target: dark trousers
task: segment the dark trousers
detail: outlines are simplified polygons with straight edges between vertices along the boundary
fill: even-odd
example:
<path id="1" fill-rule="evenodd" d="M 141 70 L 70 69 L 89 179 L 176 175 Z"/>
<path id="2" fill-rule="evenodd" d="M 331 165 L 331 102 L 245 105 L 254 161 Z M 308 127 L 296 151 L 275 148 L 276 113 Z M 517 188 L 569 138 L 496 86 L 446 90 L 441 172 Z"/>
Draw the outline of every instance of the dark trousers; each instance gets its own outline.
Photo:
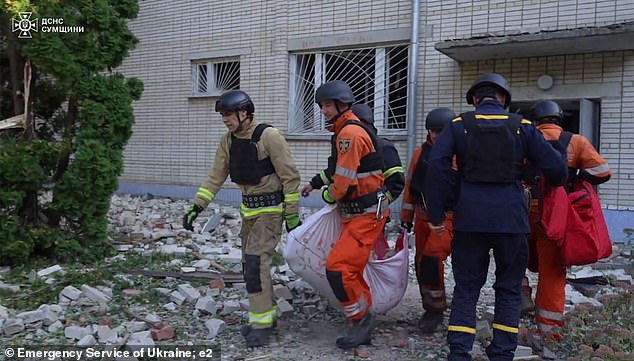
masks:
<path id="1" fill-rule="evenodd" d="M 452 243 L 452 263 L 455 285 L 451 308 L 447 339 L 450 347 L 449 361 L 471 361 L 470 353 L 475 339 L 476 307 L 481 288 L 486 282 L 490 258 L 489 252 L 492 248 L 496 266 L 496 280 L 493 287 L 495 291 L 495 314 L 492 326 L 494 336 L 491 345 L 485 350 L 491 361 L 512 360 L 517 346 L 517 340 L 519 320 L 519 310 L 521 299 L 521 282 L 527 265 L 528 253 L 525 234 L 476 233 L 455 231 Z"/>

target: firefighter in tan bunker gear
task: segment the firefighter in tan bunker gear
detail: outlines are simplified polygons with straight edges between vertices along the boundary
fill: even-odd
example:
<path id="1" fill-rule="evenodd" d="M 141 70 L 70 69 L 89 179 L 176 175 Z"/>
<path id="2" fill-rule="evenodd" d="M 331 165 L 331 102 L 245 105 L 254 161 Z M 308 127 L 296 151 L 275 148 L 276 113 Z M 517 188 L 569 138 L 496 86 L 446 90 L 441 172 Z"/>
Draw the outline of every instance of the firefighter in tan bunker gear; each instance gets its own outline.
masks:
<path id="1" fill-rule="evenodd" d="M 301 224 L 298 213 L 299 209 L 299 191 L 300 177 L 285 139 L 278 130 L 266 124 L 256 122 L 253 117 L 254 105 L 249 96 L 241 90 L 234 90 L 225 93 L 216 101 L 215 110 L 220 113 L 228 132 L 222 137 L 209 175 L 197 192 L 191 208 L 186 214 L 183 221 L 184 228 L 193 230 L 192 222 L 201 211 L 205 209 L 214 198 L 228 176 L 238 185 L 242 193 L 242 202 L 240 208 L 242 219 L 242 228 L 240 234 L 242 242 L 242 266 L 250 303 L 248 315 L 248 325 L 243 327 L 241 331 L 248 347 L 267 345 L 275 323 L 277 307 L 275 306 L 272 283 L 270 272 L 273 253 L 281 237 L 283 220 L 286 220 L 286 230 L 290 231 Z"/>

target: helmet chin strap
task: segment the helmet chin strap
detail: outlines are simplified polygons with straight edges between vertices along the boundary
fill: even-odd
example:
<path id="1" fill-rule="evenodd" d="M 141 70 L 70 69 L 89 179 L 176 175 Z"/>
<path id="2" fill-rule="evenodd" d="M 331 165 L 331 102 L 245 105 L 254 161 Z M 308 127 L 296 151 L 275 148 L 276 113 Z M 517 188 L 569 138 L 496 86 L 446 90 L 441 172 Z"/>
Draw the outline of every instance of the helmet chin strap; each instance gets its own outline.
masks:
<path id="1" fill-rule="evenodd" d="M 350 109 L 350 106 L 349 106 L 345 109 L 343 111 L 339 108 L 339 104 L 341 104 L 337 101 L 335 101 L 335 107 L 337 111 L 337 113 L 335 116 L 328 120 L 327 125 L 335 124 L 334 123 L 334 121 L 345 112 Z"/>
<path id="2" fill-rule="evenodd" d="M 247 115 L 244 119 L 240 119 L 239 111 L 236 111 L 236 117 L 238 121 L 238 126 L 236 130 L 236 132 L 242 131 L 244 129 L 243 126 L 245 121 L 250 118 L 252 119 L 253 118 L 249 115 Z"/>

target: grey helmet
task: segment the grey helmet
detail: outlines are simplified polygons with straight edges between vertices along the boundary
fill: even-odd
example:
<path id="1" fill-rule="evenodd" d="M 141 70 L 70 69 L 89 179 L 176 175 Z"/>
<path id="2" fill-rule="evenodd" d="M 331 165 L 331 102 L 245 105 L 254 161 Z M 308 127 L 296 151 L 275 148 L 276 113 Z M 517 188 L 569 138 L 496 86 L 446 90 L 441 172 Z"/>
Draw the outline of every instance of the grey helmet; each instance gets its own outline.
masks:
<path id="1" fill-rule="evenodd" d="M 340 102 L 344 104 L 350 104 L 354 103 L 355 99 L 353 93 L 351 89 L 347 83 L 341 80 L 334 80 L 325 83 L 320 86 L 316 91 L 315 96 L 315 100 L 318 104 L 325 100 L 335 100 Z"/>
<path id="2" fill-rule="evenodd" d="M 558 123 L 563 120 L 564 114 L 562 109 L 559 104 L 554 101 L 550 100 L 544 100 L 536 103 L 530 110 L 529 117 L 531 121 L 538 122 L 554 122 Z"/>
<path id="3" fill-rule="evenodd" d="M 425 122 L 425 128 L 428 130 L 441 130 L 455 118 L 456 118 L 456 115 L 452 109 L 444 107 L 432 109 L 427 115 Z"/>
<path id="4" fill-rule="evenodd" d="M 248 115 L 252 115 L 255 110 L 254 104 L 251 99 L 247 93 L 241 90 L 231 90 L 222 94 L 216 102 L 215 105 L 215 112 L 233 112 L 241 110 L 245 110 Z"/>
<path id="5" fill-rule="evenodd" d="M 506 98 L 504 106 L 507 108 L 511 101 L 511 91 L 510 86 L 507 80 L 502 75 L 495 73 L 487 73 L 480 76 L 477 80 L 473 82 L 470 88 L 466 94 L 466 99 L 468 104 L 473 104 L 473 97 L 477 89 L 487 86 L 493 87 L 503 92 L 506 96 Z"/>

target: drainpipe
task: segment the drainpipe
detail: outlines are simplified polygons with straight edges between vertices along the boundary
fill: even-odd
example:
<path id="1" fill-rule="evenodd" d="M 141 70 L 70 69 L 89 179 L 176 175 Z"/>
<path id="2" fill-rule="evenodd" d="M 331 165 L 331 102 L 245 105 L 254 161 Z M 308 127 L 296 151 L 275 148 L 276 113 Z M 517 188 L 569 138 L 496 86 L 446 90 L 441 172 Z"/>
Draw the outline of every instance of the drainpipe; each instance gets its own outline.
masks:
<path id="1" fill-rule="evenodd" d="M 420 0 L 412 0 L 412 19 L 410 49 L 408 63 L 409 70 L 408 75 L 408 86 L 407 93 L 408 101 L 406 114 L 407 118 L 407 160 L 404 165 L 407 170 L 417 145 L 416 136 L 416 123 L 417 80 L 418 45 L 419 39 L 420 13 Z"/>

